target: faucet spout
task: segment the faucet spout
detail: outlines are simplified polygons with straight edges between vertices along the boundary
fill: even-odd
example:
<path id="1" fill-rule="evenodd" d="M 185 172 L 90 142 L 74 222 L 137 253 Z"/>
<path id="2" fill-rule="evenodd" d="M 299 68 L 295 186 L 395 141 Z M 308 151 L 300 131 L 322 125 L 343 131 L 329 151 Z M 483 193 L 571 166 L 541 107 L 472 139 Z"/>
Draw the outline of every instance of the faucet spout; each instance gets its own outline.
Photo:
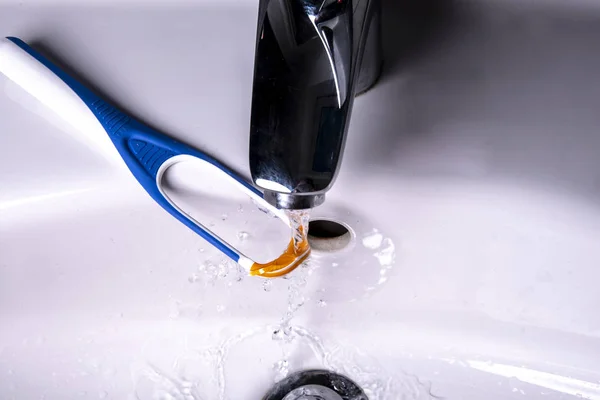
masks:
<path id="1" fill-rule="evenodd" d="M 327 191 L 331 188 L 339 170 L 355 93 L 361 93 L 374 84 L 379 74 L 381 65 L 380 34 L 380 0 L 260 0 L 254 71 L 250 137 L 250 168 L 254 183 L 265 191 L 265 199 L 274 206 L 284 209 L 302 209 L 315 207 L 323 203 Z"/>

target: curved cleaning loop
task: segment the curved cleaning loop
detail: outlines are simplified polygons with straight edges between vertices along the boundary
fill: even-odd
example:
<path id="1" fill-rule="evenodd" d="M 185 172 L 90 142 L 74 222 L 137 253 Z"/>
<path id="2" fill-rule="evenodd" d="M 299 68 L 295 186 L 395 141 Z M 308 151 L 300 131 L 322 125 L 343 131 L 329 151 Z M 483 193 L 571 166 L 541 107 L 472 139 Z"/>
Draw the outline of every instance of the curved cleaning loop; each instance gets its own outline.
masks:
<path id="1" fill-rule="evenodd" d="M 207 232 L 221 245 L 238 254 L 240 258 L 235 261 L 253 276 L 258 276 L 266 278 L 272 278 L 279 277 L 291 272 L 299 266 L 310 255 L 310 247 L 306 236 L 307 214 L 292 215 L 296 218 L 290 218 L 281 210 L 274 209 L 277 216 L 292 229 L 292 239 L 283 254 L 274 260 L 266 263 L 259 263 L 246 256 L 240 251 L 236 249 L 178 206 L 168 195 L 162 187 L 162 179 L 167 170 L 172 166 L 180 162 L 190 161 L 201 162 L 206 162 L 191 155 L 182 154 L 166 160 L 159 168 L 156 177 L 156 185 L 160 193 L 171 206 L 191 222 Z M 245 186 L 233 178 L 232 182 L 240 189 L 263 206 L 268 204 Z M 224 178 L 231 178 L 228 174 L 216 167 L 216 171 L 222 172 Z"/>

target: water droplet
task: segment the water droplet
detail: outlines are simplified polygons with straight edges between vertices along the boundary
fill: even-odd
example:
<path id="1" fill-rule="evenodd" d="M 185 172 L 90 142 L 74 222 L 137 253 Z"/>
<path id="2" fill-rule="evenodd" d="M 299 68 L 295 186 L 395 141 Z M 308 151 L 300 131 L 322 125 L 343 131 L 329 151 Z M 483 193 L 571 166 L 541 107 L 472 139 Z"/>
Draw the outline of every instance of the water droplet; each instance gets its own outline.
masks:
<path id="1" fill-rule="evenodd" d="M 220 313 L 224 312 L 226 310 L 226 306 L 224 305 L 217 305 L 216 308 L 217 312 Z"/>
<path id="2" fill-rule="evenodd" d="M 243 213 L 244 211 L 243 206 L 240 204 L 238 207 L 238 211 L 239 213 Z"/>
<path id="3" fill-rule="evenodd" d="M 319 299 L 318 306 L 321 307 L 326 307 L 327 305 L 326 301 L 325 301 L 321 299 L 320 301 Z"/>
<path id="4" fill-rule="evenodd" d="M 211 260 L 207 260 L 198 267 L 200 276 L 204 277 L 205 283 L 207 285 L 214 285 L 219 275 L 219 270 L 218 266 L 214 264 Z"/>
<path id="5" fill-rule="evenodd" d="M 339 266 L 340 265 L 336 262 L 334 262 L 330 265 L 335 268 Z"/>
<path id="6" fill-rule="evenodd" d="M 189 277 L 188 276 L 188 281 L 191 283 L 195 283 L 200 279 L 199 275 L 195 274 L 194 274 Z"/>
<path id="7" fill-rule="evenodd" d="M 274 364 L 274 369 L 276 374 L 275 377 L 275 382 L 277 382 L 287 377 L 289 373 L 289 362 L 286 360 L 280 360 Z"/>
<path id="8" fill-rule="evenodd" d="M 202 253 L 206 250 L 204 248 L 200 248 L 199 251 L 201 253 Z"/>
<path id="9" fill-rule="evenodd" d="M 277 341 L 278 341 L 282 340 L 283 336 L 283 331 L 282 329 L 278 329 L 274 331 L 273 330 L 272 336 L 272 340 Z"/>
<path id="10" fill-rule="evenodd" d="M 271 291 L 272 287 L 272 281 L 269 279 L 268 279 L 263 282 L 263 289 L 266 293 L 267 292 Z"/>
<path id="11" fill-rule="evenodd" d="M 250 236 L 251 235 L 247 232 L 245 231 L 242 231 L 238 232 L 237 236 L 240 241 L 244 241 L 248 239 Z"/>
<path id="12" fill-rule="evenodd" d="M 224 221 L 226 221 L 228 219 L 228 215 L 227 213 L 223 213 L 221 216 L 221 220 Z"/>
<path id="13" fill-rule="evenodd" d="M 277 329 L 273 331 L 272 336 L 272 340 L 275 341 L 285 343 L 290 343 L 294 340 L 295 336 L 292 326 L 286 323 Z"/>
<path id="14" fill-rule="evenodd" d="M 209 225 L 209 227 L 214 227 L 215 225 L 215 223 L 214 222 L 210 222 Z"/>
<path id="15" fill-rule="evenodd" d="M 379 245 L 383 245 L 382 249 L 376 253 L 374 255 L 382 266 L 389 266 L 393 264 L 395 260 L 395 246 L 391 239 L 387 238 Z"/>
<path id="16" fill-rule="evenodd" d="M 374 229 L 372 232 L 367 234 L 363 237 L 362 242 L 363 246 L 369 249 L 373 250 L 378 249 L 381 245 L 383 241 L 383 234 L 379 233 L 377 229 Z"/>

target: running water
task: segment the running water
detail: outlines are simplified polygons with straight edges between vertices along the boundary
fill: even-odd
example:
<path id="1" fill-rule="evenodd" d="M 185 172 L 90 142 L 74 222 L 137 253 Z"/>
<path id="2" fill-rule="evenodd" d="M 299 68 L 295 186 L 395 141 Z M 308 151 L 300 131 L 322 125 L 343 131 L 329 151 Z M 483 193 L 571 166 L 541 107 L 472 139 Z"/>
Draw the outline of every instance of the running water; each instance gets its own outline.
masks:
<path id="1" fill-rule="evenodd" d="M 294 274 L 287 277 L 288 287 L 288 301 L 287 308 L 278 326 L 274 327 L 272 335 L 272 339 L 279 344 L 281 351 L 281 359 L 272 366 L 275 374 L 274 379 L 275 382 L 286 378 L 290 371 L 289 358 L 290 360 L 292 346 L 297 336 L 291 323 L 298 310 L 304 305 L 306 300 L 305 291 L 307 283 L 307 277 L 310 273 L 311 266 L 310 263 L 305 263 L 300 269 L 294 272 Z"/>
<path id="2" fill-rule="evenodd" d="M 275 382 L 286 378 L 290 371 L 289 359 L 291 350 L 290 349 L 295 337 L 291 323 L 295 313 L 305 304 L 305 298 L 304 291 L 307 281 L 308 271 L 311 267 L 309 262 L 305 262 L 300 269 L 285 277 L 288 283 L 288 305 L 279 325 L 273 329 L 272 339 L 280 344 L 282 358 L 274 364 L 273 369 L 275 374 L 274 378 Z M 309 210 L 291 210 L 286 212 L 290 221 L 290 225 L 292 232 L 292 242 L 296 253 L 301 253 L 308 242 L 307 234 L 308 234 Z"/>
<path id="3" fill-rule="evenodd" d="M 377 361 L 360 353 L 359 349 L 340 345 L 334 342 L 325 342 L 314 333 L 300 326 L 294 320 L 311 295 L 308 291 L 309 278 L 321 264 L 318 260 L 308 260 L 281 278 L 265 279 L 260 288 L 275 300 L 286 302 L 285 298 L 274 297 L 280 293 L 287 296 L 287 307 L 276 326 L 263 326 L 234 335 L 223 341 L 217 346 L 201 349 L 191 349 L 177 359 L 173 372 L 159 370 L 149 364 L 137 374 L 142 378 L 136 386 L 136 398 L 145 400 L 158 398 L 184 400 L 231 399 L 237 387 L 226 384 L 226 375 L 237 370 L 242 363 L 239 353 L 257 352 L 256 360 L 265 359 L 248 379 L 260 379 L 267 387 L 269 379 L 282 380 L 293 372 L 304 368 L 317 366 L 346 375 L 362 387 L 370 400 L 394 400 L 399 398 L 417 400 L 432 398 L 429 388 L 413 377 L 398 371 L 391 374 L 382 368 Z M 373 287 L 383 283 L 382 279 L 386 279 L 395 261 L 394 243 L 375 229 L 360 236 L 367 255 L 382 270 L 374 269 L 379 279 L 371 282 Z M 206 289 L 218 283 L 241 282 L 242 272 L 238 265 L 225 260 L 212 262 L 207 260 L 189 282 L 203 284 Z M 286 212 L 290 222 L 292 240 L 289 246 L 295 255 L 309 244 L 307 240 L 309 216 L 308 210 L 295 210 Z M 250 233 L 244 231 L 237 234 L 240 242 L 254 239 Z M 287 295 L 277 290 L 282 285 L 287 286 Z M 318 302 L 319 308 L 327 306 L 325 299 Z M 265 364 L 274 366 L 270 374 L 268 368 L 262 369 Z M 330 262 L 331 267 L 338 267 L 338 262 Z M 305 364 L 307 359 L 313 360 L 314 364 Z M 254 280 L 245 280 L 246 285 Z"/>
<path id="4" fill-rule="evenodd" d="M 292 232 L 292 242 L 296 253 L 299 254 L 302 252 L 308 241 L 308 226 L 310 215 L 309 210 L 288 210 L 286 213 L 290 221 L 290 225 Z"/>
<path id="5" fill-rule="evenodd" d="M 282 318 L 281 325 L 284 328 L 289 328 L 289 325 L 295 313 L 305 303 L 304 289 L 307 283 L 307 276 L 310 275 L 310 269 L 313 267 L 310 261 L 305 261 L 301 269 L 294 274 L 290 275 L 285 278 L 288 282 L 288 304 L 286 312 Z M 290 224 L 292 231 L 292 240 L 296 251 L 301 251 L 301 248 L 307 245 L 308 241 L 308 234 L 309 210 L 287 211 L 290 220 Z"/>
<path id="6" fill-rule="evenodd" d="M 137 399 L 142 400 L 167 399 L 172 400 L 235 400 L 244 390 L 243 385 L 257 378 L 258 371 L 246 370 L 247 375 L 234 377 L 228 376 L 232 371 L 239 371 L 239 363 L 247 359 L 249 349 L 255 349 L 257 357 L 271 357 L 264 347 L 266 336 L 276 328 L 271 326 L 254 328 L 225 339 L 219 346 L 191 351 L 181 355 L 175 360 L 173 373 L 162 371 L 152 365 L 144 365 L 133 373 L 136 383 L 135 394 Z M 321 368 L 336 372 L 348 377 L 359 385 L 370 400 L 430 400 L 435 398 L 431 393 L 431 388 L 429 384 L 421 382 L 414 376 L 409 375 L 397 369 L 393 372 L 385 369 L 375 360 L 354 347 L 344 346 L 338 343 L 324 340 L 313 332 L 298 326 L 290 327 L 285 336 L 295 344 L 295 351 L 312 360 Z M 287 359 L 277 362 L 282 370 L 295 371 L 299 369 L 306 369 L 306 365 L 292 365 Z M 265 391 L 269 383 L 265 382 Z"/>

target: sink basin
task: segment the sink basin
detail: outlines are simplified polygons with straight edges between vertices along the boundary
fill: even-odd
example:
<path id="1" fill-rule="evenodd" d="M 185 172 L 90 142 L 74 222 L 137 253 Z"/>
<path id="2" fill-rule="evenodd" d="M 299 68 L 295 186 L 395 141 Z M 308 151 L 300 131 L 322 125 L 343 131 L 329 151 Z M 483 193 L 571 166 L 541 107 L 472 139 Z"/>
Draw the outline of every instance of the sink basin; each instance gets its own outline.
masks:
<path id="1" fill-rule="evenodd" d="M 331 219 L 350 227 L 352 242 L 341 251 L 315 251 L 309 262 L 285 278 L 266 280 L 245 276 L 236 266 L 157 206 L 126 172 L 108 165 L 100 155 L 72 139 L 75 133 L 20 88 L 0 76 L 0 399 L 260 399 L 285 373 L 313 368 L 339 371 L 361 385 L 370 399 L 600 399 L 600 271 L 600 134 L 600 86 L 596 84 L 600 63 L 600 6 L 591 1 L 428 1 L 385 1 L 384 35 L 386 62 L 379 84 L 356 100 L 341 172 L 324 205 L 312 211 L 312 219 Z M 87 5 L 8 0 L 0 4 L 0 34 L 21 37 L 95 87 L 99 93 L 154 127 L 213 155 L 247 176 L 250 97 L 256 16 L 255 1 L 187 2 L 94 2 Z M 266 258 L 288 241 L 286 229 L 238 194 L 207 188 L 205 178 L 184 167 L 171 173 L 170 189 L 191 210 L 242 247 Z"/>

